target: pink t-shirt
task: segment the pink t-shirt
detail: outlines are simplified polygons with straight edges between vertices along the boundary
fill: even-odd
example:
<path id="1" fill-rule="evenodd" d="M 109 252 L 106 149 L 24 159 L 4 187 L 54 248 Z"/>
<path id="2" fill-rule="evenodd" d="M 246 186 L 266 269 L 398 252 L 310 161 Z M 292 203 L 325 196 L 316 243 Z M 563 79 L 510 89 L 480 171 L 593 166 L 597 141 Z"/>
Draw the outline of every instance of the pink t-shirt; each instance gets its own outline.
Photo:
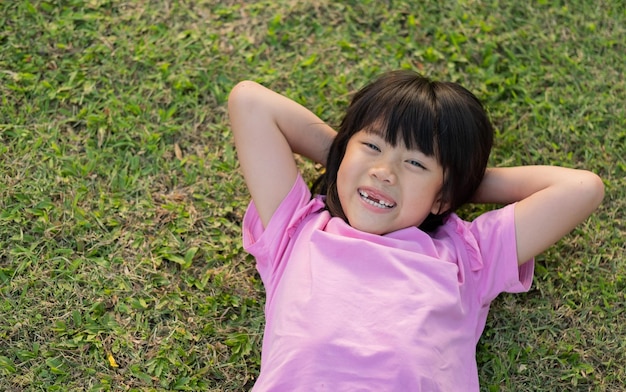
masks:
<path id="1" fill-rule="evenodd" d="M 413 227 L 380 236 L 358 231 L 339 218 L 332 218 L 319 197 L 312 199 L 303 178 L 299 178 L 264 230 L 253 202 L 249 207 L 243 222 L 244 248 L 256 257 L 258 270 L 266 288 L 266 323 L 262 350 L 261 373 L 252 391 L 479 391 L 475 349 L 485 324 L 490 303 L 500 292 L 526 292 L 531 285 L 534 263 L 530 261 L 517 268 L 513 205 L 486 213 L 469 224 L 454 214 L 432 235 Z"/>

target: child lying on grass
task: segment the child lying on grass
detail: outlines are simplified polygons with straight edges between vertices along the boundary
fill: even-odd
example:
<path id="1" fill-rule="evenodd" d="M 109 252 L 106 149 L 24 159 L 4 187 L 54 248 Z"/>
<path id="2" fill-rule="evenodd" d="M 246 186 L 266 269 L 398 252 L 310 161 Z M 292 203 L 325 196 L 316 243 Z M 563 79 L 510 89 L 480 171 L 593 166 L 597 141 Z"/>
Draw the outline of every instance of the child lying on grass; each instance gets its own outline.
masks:
<path id="1" fill-rule="evenodd" d="M 337 133 L 304 107 L 249 80 L 236 85 L 229 97 L 229 111 L 240 163 L 252 200 L 243 222 L 244 248 L 257 258 L 257 267 L 266 288 L 266 325 L 262 350 L 261 372 L 253 391 L 479 391 L 475 351 L 492 300 L 500 293 L 528 291 L 532 281 L 533 259 L 587 218 L 603 200 L 603 181 L 592 172 L 549 166 L 486 168 L 494 136 L 492 126 L 478 98 L 458 84 L 431 81 L 409 70 L 386 73 L 355 95 Z M 315 185 L 313 198 L 298 170 L 292 154 L 297 153 L 323 164 L 327 169 Z M 453 212 L 466 202 L 503 204 L 503 208 L 487 212 L 471 222 L 463 221 Z"/>

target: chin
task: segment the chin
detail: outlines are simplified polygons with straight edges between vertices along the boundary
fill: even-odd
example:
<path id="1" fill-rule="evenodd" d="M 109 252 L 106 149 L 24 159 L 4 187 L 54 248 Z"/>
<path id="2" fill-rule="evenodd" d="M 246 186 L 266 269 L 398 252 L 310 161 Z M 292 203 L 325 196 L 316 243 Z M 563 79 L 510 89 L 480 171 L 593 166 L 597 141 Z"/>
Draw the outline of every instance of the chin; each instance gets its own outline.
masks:
<path id="1" fill-rule="evenodd" d="M 381 230 L 381 229 L 370 224 L 359 224 L 358 222 L 352 223 L 354 222 L 347 221 L 348 225 L 349 225 L 356 230 L 367 233 L 372 234 L 380 235 L 385 233 Z"/>
<path id="2" fill-rule="evenodd" d="M 369 224 L 360 224 L 356 223 L 358 224 L 350 224 L 350 226 L 359 231 L 371 234 L 378 235 L 383 235 L 397 230 L 398 229 L 381 228 L 380 226 Z"/>

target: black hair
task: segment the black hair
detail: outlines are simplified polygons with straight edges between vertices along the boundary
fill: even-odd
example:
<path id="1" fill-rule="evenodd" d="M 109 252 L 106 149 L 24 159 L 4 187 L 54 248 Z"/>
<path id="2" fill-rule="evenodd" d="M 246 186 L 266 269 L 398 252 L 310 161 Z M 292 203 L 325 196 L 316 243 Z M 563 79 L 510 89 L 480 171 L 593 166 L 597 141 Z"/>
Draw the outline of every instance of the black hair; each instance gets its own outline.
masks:
<path id="1" fill-rule="evenodd" d="M 372 128 L 373 124 L 382 131 L 386 142 L 393 146 L 401 142 L 409 149 L 417 149 L 426 155 L 435 157 L 443 168 L 444 180 L 440 195 L 440 204 L 446 208 L 436 214 L 430 214 L 420 226 L 423 231 L 431 231 L 441 225 L 445 217 L 471 199 L 483 179 L 493 142 L 493 127 L 483 106 L 476 96 L 457 83 L 433 81 L 413 71 L 401 70 L 386 73 L 357 92 L 354 96 L 340 125 L 338 133 L 329 150 L 325 171 L 313 185 L 312 191 L 326 196 L 326 207 L 332 215 L 347 220 L 340 203 L 337 191 L 337 173 L 344 156 L 348 142 L 355 133 Z"/>

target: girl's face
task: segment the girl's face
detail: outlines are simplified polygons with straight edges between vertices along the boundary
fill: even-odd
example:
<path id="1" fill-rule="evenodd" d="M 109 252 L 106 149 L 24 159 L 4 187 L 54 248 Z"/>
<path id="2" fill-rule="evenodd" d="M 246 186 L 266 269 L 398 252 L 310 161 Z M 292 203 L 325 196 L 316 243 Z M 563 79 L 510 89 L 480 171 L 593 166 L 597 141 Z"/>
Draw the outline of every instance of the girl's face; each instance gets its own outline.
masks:
<path id="1" fill-rule="evenodd" d="M 417 150 L 409 150 L 400 142 L 394 147 L 386 142 L 382 136 L 374 132 L 361 130 L 352 136 L 347 145 L 345 153 L 337 174 L 337 190 L 341 205 L 349 224 L 356 229 L 373 234 L 383 234 L 413 226 L 419 226 L 431 212 L 437 214 L 440 210 L 439 198 L 443 183 L 443 169 L 435 158 L 427 156 Z"/>

